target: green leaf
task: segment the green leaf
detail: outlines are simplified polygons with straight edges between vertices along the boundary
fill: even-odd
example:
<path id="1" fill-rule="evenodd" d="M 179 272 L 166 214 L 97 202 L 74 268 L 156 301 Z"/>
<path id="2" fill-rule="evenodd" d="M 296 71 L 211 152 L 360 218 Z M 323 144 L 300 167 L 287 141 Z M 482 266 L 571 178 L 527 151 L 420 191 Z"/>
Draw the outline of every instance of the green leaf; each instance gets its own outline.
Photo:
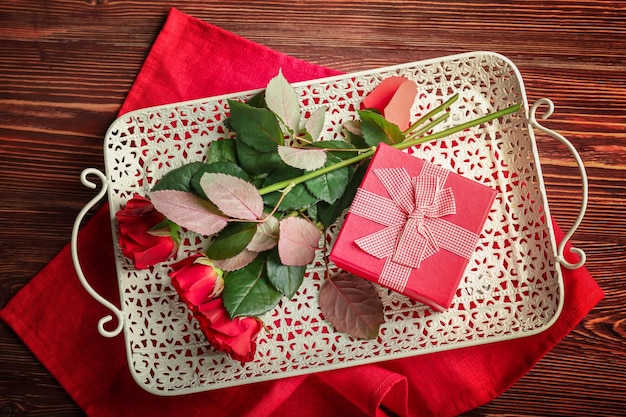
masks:
<path id="1" fill-rule="evenodd" d="M 277 248 L 276 248 L 270 252 L 267 258 L 267 270 L 268 278 L 272 285 L 288 298 L 291 299 L 299 289 L 303 281 L 304 275 L 306 270 L 306 266 L 286 266 L 281 263 Z"/>
<path id="2" fill-rule="evenodd" d="M 404 135 L 398 126 L 388 121 L 381 115 L 375 112 L 364 110 L 366 111 L 359 111 L 358 113 L 361 119 L 361 128 L 364 140 L 370 146 L 375 146 L 382 142 L 391 145 L 403 142 L 405 138 Z"/>
<path id="3" fill-rule="evenodd" d="M 313 222 L 317 222 L 318 220 L 318 206 L 322 204 L 329 204 L 321 201 L 315 205 L 309 206 L 306 211 L 306 216 L 310 218 Z"/>
<path id="4" fill-rule="evenodd" d="M 348 184 L 343 195 L 331 205 L 325 202 L 321 202 L 315 207 L 317 208 L 316 217 L 323 225 L 326 228 L 332 225 L 342 213 L 346 209 L 351 205 L 357 190 L 361 183 L 367 168 L 367 164 L 362 164 L 356 167 L 351 179 Z"/>
<path id="5" fill-rule="evenodd" d="M 309 192 L 304 184 L 298 184 L 286 194 L 278 208 L 281 211 L 288 211 L 307 207 L 316 203 L 318 200 Z M 286 166 L 269 175 L 266 179 L 263 185 L 264 187 L 281 181 L 297 177 L 302 174 L 303 171 L 296 168 Z M 272 208 L 276 206 L 281 197 L 281 192 L 276 192 L 265 194 L 263 198 L 265 205 Z"/>
<path id="6" fill-rule="evenodd" d="M 275 288 L 269 281 L 267 276 L 266 261 L 266 256 L 260 255 L 252 262 L 244 268 L 230 272 L 225 279 L 224 288 L 222 295 L 224 305 L 232 318 L 239 316 L 257 316 L 263 314 L 276 306 L 282 297 L 282 293 Z"/>
<path id="7" fill-rule="evenodd" d="M 283 144 L 283 135 L 276 117 L 270 110 L 261 108 L 256 108 L 249 105 L 232 100 L 228 100 L 230 108 L 230 124 L 237 134 L 237 140 L 254 149 L 260 152 L 275 152 L 278 144 Z"/>
<path id="8" fill-rule="evenodd" d="M 192 188 L 192 191 L 204 198 L 208 198 L 200 185 L 200 180 L 205 173 L 221 173 L 231 175 L 242 179 L 248 181 L 250 180 L 249 175 L 240 167 L 236 163 L 227 161 L 223 161 L 219 162 L 214 162 L 210 164 L 204 164 L 204 166 L 197 170 L 191 179 L 190 183 Z"/>
<path id="9" fill-rule="evenodd" d="M 152 189 L 152 191 L 167 190 L 173 190 L 189 192 L 194 192 L 191 181 L 196 172 L 202 169 L 206 164 L 202 162 L 191 162 L 193 163 L 186 164 L 169 172 L 159 180 Z"/>
<path id="10" fill-rule="evenodd" d="M 344 129 L 344 133 L 346 136 L 346 141 L 352 144 L 355 148 L 360 149 L 364 149 L 370 147 L 365 141 L 362 135 L 361 124 L 361 120 L 351 120 L 343 124 Z"/>
<path id="11" fill-rule="evenodd" d="M 311 194 L 303 184 L 298 184 L 287 193 L 279 205 L 278 210 L 282 212 L 304 208 L 306 208 L 316 203 L 319 200 Z M 274 192 L 263 196 L 265 205 L 274 208 L 282 196 L 280 192 Z"/>
<path id="12" fill-rule="evenodd" d="M 265 90 L 261 90 L 261 91 L 257 93 L 248 99 L 246 100 L 246 104 L 256 108 L 267 108 L 267 105 L 265 99 Z"/>
<path id="13" fill-rule="evenodd" d="M 286 165 L 277 153 L 277 148 L 272 152 L 261 152 L 240 142 L 237 145 L 237 154 L 240 165 L 245 171 L 252 175 L 258 175 L 272 172 Z"/>
<path id="14" fill-rule="evenodd" d="M 151 228 L 148 233 L 155 236 L 169 236 L 173 240 L 178 248 L 181 244 L 181 238 L 180 233 L 182 228 L 177 224 L 166 218 L 161 222 Z"/>
<path id="15" fill-rule="evenodd" d="M 309 180 L 304 183 L 311 194 L 317 198 L 331 204 L 339 198 L 344 192 L 350 178 L 353 167 L 342 167 L 321 175 Z M 341 161 L 341 159 L 333 155 L 328 155 L 325 166 L 329 166 Z"/>
<path id="16" fill-rule="evenodd" d="M 257 227 L 257 223 L 251 222 L 231 222 L 221 231 L 206 252 L 206 254 L 209 258 L 219 260 L 233 257 L 243 251 L 251 240 L 256 232 Z"/>
<path id="17" fill-rule="evenodd" d="M 265 101 L 265 90 L 262 90 L 255 94 L 245 101 L 245 103 L 253 107 L 258 108 L 267 108 L 267 105 Z M 230 122 L 230 117 L 226 117 L 223 122 L 225 127 L 230 130 L 234 130 Z"/>
<path id="18" fill-rule="evenodd" d="M 207 164 L 218 162 L 230 162 L 237 163 L 236 140 L 234 139 L 222 139 L 211 142 L 211 144 L 208 151 Z"/>

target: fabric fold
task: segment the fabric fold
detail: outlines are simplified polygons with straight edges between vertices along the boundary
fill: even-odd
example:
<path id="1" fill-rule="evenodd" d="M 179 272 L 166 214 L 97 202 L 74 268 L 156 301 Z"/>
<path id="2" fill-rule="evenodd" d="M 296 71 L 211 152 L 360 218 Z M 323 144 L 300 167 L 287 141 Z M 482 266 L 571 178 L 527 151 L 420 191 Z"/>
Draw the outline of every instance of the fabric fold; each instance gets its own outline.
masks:
<path id="1" fill-rule="evenodd" d="M 539 335 L 517 340 L 314 374 L 173 397 L 156 396 L 141 389 L 132 378 L 127 363 L 123 336 L 107 339 L 97 333 L 98 320 L 109 313 L 83 289 L 74 271 L 68 245 L 0 311 L 0 316 L 17 334 L 85 412 L 88 416 L 158 416 L 162 415 L 263 416 L 383 416 L 387 415 L 412 416 L 422 415 L 454 416 L 491 400 L 523 375 L 550 349 L 569 332 L 602 297 L 602 292 L 584 267 L 575 271 L 564 271 L 565 291 L 565 310 L 555 325 Z M 289 81 L 293 82 L 335 75 L 336 71 L 307 63 L 250 41 L 172 9 L 121 109 L 120 114 L 144 107 L 264 87 L 280 68 Z M 93 287 L 106 298 L 114 302 L 119 301 L 108 210 L 106 203 L 82 229 L 79 235 L 79 253 L 86 276 Z"/>
<path id="2" fill-rule="evenodd" d="M 290 83 L 338 75 L 340 72 L 303 61 L 287 55 L 185 14 L 176 9 L 171 9 L 164 26 L 157 37 L 119 112 L 120 115 L 133 110 L 176 102 L 196 99 L 263 88 L 281 69 L 285 77 Z"/>
<path id="3" fill-rule="evenodd" d="M 375 365 L 371 366 L 350 368 L 336 372 L 321 373 L 317 376 L 336 392 L 340 394 L 355 405 L 367 415 L 379 417 L 408 416 L 408 387 L 407 378 L 400 373 Z M 359 389 L 355 389 L 355 381 L 358 381 Z"/>

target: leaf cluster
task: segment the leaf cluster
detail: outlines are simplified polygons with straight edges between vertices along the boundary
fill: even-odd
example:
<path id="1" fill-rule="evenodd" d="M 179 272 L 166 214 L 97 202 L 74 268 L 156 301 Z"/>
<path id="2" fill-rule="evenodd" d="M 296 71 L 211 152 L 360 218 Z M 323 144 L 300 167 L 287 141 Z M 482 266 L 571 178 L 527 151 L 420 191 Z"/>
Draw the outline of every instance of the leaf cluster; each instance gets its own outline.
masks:
<path id="1" fill-rule="evenodd" d="M 267 89 L 244 102 L 228 100 L 230 113 L 224 124 L 234 135 L 212 142 L 204 162 L 189 163 L 169 172 L 153 187 L 150 196 L 156 208 L 165 215 L 170 223 L 179 226 L 169 228 L 178 239 L 179 227 L 213 237 L 205 254 L 226 271 L 223 296 L 224 304 L 231 316 L 256 316 L 272 309 L 283 297 L 292 298 L 303 281 L 306 265 L 314 260 L 322 230 L 334 223 L 343 210 L 349 206 L 366 168 L 355 164 L 338 167 L 336 165 L 353 157 L 359 152 L 356 146 L 344 141 L 320 139 L 327 108 L 321 107 L 305 119 L 296 92 L 280 73 L 268 85 Z M 327 172 L 296 183 L 292 180 L 328 167 Z"/>
<path id="2" fill-rule="evenodd" d="M 429 140 L 437 139 L 516 111 L 519 104 L 495 113 L 433 134 L 434 127 L 448 118 L 449 107 L 459 96 L 454 96 L 413 123 L 404 131 L 373 109 L 358 110 L 359 119 L 344 124 L 347 140 L 322 140 L 327 108 L 322 106 L 310 113 L 302 111 L 296 91 L 279 72 L 262 92 L 243 102 L 228 100 L 230 113 L 224 124 L 232 133 L 225 138 L 212 142 L 204 162 L 193 162 L 168 172 L 152 189 L 150 197 L 156 209 L 168 218 L 154 233 L 171 233 L 176 241 L 181 228 L 212 237 L 206 255 L 225 271 L 223 301 L 231 317 L 260 315 L 274 308 L 283 297 L 292 298 L 303 282 L 306 266 L 314 260 L 324 229 L 330 226 L 351 203 L 366 171 L 365 161 L 372 156 L 377 145 L 383 142 L 401 150 Z M 357 337 L 374 338 L 383 319 L 382 308 L 372 286 L 349 274 L 339 274 L 327 280 L 320 295 L 320 305 L 324 314 L 336 328 Z"/>

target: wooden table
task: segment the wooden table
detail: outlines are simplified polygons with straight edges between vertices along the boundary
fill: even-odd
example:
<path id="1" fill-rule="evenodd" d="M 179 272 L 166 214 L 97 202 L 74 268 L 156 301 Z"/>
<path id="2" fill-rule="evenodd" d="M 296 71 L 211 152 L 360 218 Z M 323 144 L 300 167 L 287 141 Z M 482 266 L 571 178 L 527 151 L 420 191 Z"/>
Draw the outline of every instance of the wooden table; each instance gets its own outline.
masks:
<path id="1" fill-rule="evenodd" d="M 475 1 L 283 1 L 173 1 L 169 2 L 108 0 L 7 0 L 0 2 L 0 308 L 68 242 L 75 215 L 93 195 L 77 179 L 84 167 L 103 167 L 102 138 L 116 114 L 171 6 L 248 38 L 300 58 L 348 72 L 476 50 L 492 50 L 506 55 L 516 63 L 524 78 L 530 103 L 543 96 L 553 99 L 557 110 L 546 124 L 568 137 L 582 154 L 591 182 L 588 216 L 573 241 L 588 253 L 587 266 L 607 295 L 603 301 L 527 375 L 497 399 L 467 415 L 626 415 L 626 102 L 626 2 L 611 1 L 524 1 L 498 3 Z M 0 415 L 82 416 L 82 412 L 6 324 L 0 322 Z M 562 225 L 571 225 L 580 207 L 579 179 L 572 159 L 561 144 L 544 137 L 540 139 L 540 151 L 552 213 Z"/>

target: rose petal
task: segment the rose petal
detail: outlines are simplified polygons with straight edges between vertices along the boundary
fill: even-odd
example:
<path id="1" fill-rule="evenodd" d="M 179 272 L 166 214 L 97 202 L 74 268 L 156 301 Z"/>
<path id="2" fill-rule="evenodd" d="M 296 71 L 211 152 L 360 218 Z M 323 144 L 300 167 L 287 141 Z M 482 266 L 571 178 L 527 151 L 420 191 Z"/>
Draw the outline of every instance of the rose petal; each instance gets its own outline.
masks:
<path id="1" fill-rule="evenodd" d="M 116 212 L 116 217 L 118 224 L 118 243 L 124 256 L 133 261 L 135 269 L 145 269 L 160 262 L 166 261 L 176 252 L 176 244 L 170 236 L 156 236 L 150 233 L 151 228 L 163 221 L 165 217 L 155 209 L 151 201 L 139 195 L 135 194 L 132 199 L 128 201 L 124 208 Z"/>
<path id="2" fill-rule="evenodd" d="M 388 105 L 396 91 L 407 79 L 400 76 L 393 76 L 385 79 L 368 94 L 362 101 L 364 109 L 372 108 L 377 110 L 382 114 L 386 106 Z"/>
<path id="3" fill-rule="evenodd" d="M 221 298 L 217 298 L 201 305 L 196 312 L 195 316 L 199 323 L 201 329 L 213 347 L 228 354 L 234 359 L 242 363 L 250 361 L 254 359 L 256 348 L 256 344 L 255 339 L 262 328 L 262 324 L 258 319 L 251 317 L 239 317 L 231 320 L 226 309 L 225 309 Z"/>
<path id="4" fill-rule="evenodd" d="M 172 284 L 183 301 L 192 309 L 216 297 L 222 292 L 224 284 L 221 271 L 214 267 L 211 260 L 202 255 L 198 254 L 187 258 L 172 265 L 172 270 L 169 275 L 171 279 Z"/>
<path id="5" fill-rule="evenodd" d="M 410 125 L 411 109 L 417 95 L 417 87 L 416 83 L 410 80 L 405 80 L 398 88 L 389 102 L 385 107 L 383 113 L 386 120 L 397 125 L 402 131 L 406 130 Z"/>

